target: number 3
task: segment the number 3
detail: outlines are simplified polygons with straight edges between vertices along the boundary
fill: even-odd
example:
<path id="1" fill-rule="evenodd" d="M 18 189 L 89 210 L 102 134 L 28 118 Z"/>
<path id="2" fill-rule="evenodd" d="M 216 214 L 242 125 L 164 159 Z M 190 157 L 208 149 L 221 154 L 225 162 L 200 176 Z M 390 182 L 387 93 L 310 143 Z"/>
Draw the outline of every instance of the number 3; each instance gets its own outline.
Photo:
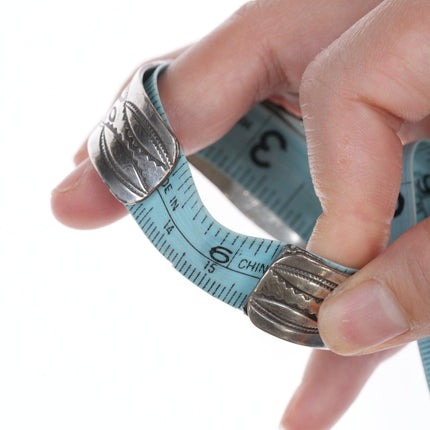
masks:
<path id="1" fill-rule="evenodd" d="M 261 139 L 260 137 L 260 142 L 256 144 L 251 148 L 250 152 L 250 156 L 253 162 L 258 166 L 264 168 L 268 168 L 271 166 L 269 162 L 259 158 L 259 152 L 262 151 L 269 152 L 270 148 L 268 144 L 269 139 L 272 138 L 277 141 L 279 145 L 282 150 L 286 151 L 287 145 L 285 138 L 282 134 L 275 130 L 269 130 L 262 134 Z"/>

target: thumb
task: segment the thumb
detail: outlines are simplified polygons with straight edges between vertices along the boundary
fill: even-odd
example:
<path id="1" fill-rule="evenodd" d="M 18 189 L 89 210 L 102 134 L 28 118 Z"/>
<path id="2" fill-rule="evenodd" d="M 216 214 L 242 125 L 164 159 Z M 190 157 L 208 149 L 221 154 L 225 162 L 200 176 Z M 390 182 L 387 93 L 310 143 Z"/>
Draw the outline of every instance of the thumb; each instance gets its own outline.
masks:
<path id="1" fill-rule="evenodd" d="M 327 346 L 335 352 L 346 355 L 370 353 L 430 336 L 430 268 L 428 263 L 430 259 L 430 219 L 426 219 L 404 234 L 380 255 L 344 283 L 339 290 L 324 302 L 320 309 L 319 320 L 320 333 Z"/>

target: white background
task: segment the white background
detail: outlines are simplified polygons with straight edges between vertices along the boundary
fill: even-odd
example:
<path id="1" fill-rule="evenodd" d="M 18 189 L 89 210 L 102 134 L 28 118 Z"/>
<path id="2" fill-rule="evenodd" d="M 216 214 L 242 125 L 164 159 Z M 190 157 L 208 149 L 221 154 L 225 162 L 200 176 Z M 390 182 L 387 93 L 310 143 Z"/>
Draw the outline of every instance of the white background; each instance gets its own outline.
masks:
<path id="1" fill-rule="evenodd" d="M 0 330 L 0 430 L 25 429 L 154 429 L 276 429 L 283 409 L 300 380 L 309 351 L 271 337 L 254 328 L 243 314 L 211 298 L 177 274 L 151 246 L 129 217 L 103 230 L 75 231 L 59 224 L 50 213 L 50 190 L 73 168 L 72 155 L 108 106 L 123 81 L 139 62 L 197 40 L 217 25 L 241 4 L 240 0 L 196 1 L 82 1 L 66 2 L 44 0 L 2 3 L 0 13 L 0 113 L 2 134 L 0 171 L 1 211 Z M 346 416 L 337 424 L 336 429 L 386 429 L 423 428 L 430 404 L 416 344 L 409 346 L 378 369 Z M 251 234 L 262 234 L 227 205 L 219 204 L 221 197 L 202 184 L 202 197 L 220 220 L 230 220 L 229 226 Z"/>

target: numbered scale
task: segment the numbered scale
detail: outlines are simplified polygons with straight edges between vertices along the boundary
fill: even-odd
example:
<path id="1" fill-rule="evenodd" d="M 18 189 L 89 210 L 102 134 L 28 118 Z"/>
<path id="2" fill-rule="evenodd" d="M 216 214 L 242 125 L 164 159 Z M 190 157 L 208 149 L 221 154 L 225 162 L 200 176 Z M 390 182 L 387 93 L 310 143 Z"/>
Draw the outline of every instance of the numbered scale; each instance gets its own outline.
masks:
<path id="1" fill-rule="evenodd" d="M 309 238 L 316 221 L 322 210 L 313 188 L 309 170 L 303 125 L 301 121 L 272 104 L 266 103 L 254 107 L 222 140 L 189 157 L 190 162 L 201 171 L 229 197 L 231 201 L 257 224 L 273 236 L 288 243 L 292 243 L 303 246 Z"/>

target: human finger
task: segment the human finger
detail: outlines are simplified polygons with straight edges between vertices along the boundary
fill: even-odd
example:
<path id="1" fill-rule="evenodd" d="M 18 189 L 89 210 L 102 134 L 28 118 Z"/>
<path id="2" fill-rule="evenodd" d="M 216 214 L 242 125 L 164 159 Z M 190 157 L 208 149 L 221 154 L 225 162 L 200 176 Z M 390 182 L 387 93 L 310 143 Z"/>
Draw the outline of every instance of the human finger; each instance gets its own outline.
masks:
<path id="1" fill-rule="evenodd" d="M 386 247 L 390 234 L 390 225 L 395 209 L 401 180 L 402 144 L 398 134 L 404 123 L 413 123 L 423 119 L 430 113 L 430 76 L 427 72 L 429 64 L 428 20 L 430 16 L 430 3 L 421 1 L 392 0 L 384 2 L 372 11 L 346 32 L 315 59 L 304 74 L 301 95 L 302 107 L 309 148 L 310 165 L 316 191 L 322 203 L 323 213 L 319 219 L 309 244 L 314 252 L 345 265 L 359 268 L 380 253 Z"/>
<path id="2" fill-rule="evenodd" d="M 326 344 L 335 352 L 346 355 L 365 354 L 386 349 L 430 336 L 430 269 L 428 264 L 430 257 L 430 219 L 426 219 L 405 233 L 382 253 L 342 285 L 340 292 L 331 296 L 321 307 L 319 326 L 321 334 Z"/>
<path id="3" fill-rule="evenodd" d="M 127 212 L 124 206 L 112 196 L 110 192 L 93 167 L 90 160 L 87 158 L 79 164 L 74 171 L 63 180 L 52 193 L 51 205 L 55 215 L 59 220 L 65 224 L 75 228 L 84 229 L 96 228 L 113 222 L 126 214 Z"/>
<path id="4" fill-rule="evenodd" d="M 289 404 L 283 416 L 281 423 L 281 430 L 326 430 L 332 427 L 353 402 L 372 373 L 381 362 L 396 352 L 398 350 L 393 349 L 388 351 L 361 357 L 342 357 L 330 351 L 316 350 L 312 353 L 300 385 Z"/>
<path id="5" fill-rule="evenodd" d="M 401 175 L 402 146 L 398 133 L 404 123 L 413 123 L 426 118 L 430 112 L 430 77 L 428 73 L 430 48 L 427 25 L 430 14 L 429 2 L 396 0 L 383 3 L 349 30 L 323 53 L 310 68 L 304 79 L 303 107 L 308 135 L 311 166 L 317 192 L 322 202 L 324 212 L 318 222 L 309 245 L 315 252 L 346 265 L 360 267 L 380 253 L 386 246 L 399 191 Z M 363 275 L 359 273 L 348 281 L 322 306 L 319 320 L 322 336 L 329 346 L 339 353 L 356 354 L 384 348 L 423 336 L 428 322 L 429 297 L 423 293 L 428 286 L 427 272 L 421 258 L 426 252 L 425 244 L 428 221 L 409 232 L 364 271 L 371 282 L 360 282 Z M 406 288 L 389 278 L 389 274 L 396 273 L 402 281 L 406 281 L 399 271 L 399 267 L 411 267 Z M 358 325 L 357 317 L 366 315 Z M 380 272 L 381 266 L 385 268 L 385 277 Z M 309 99 L 311 91 L 313 96 L 311 105 Z M 401 252 L 408 247 L 409 254 Z"/>
<path id="6" fill-rule="evenodd" d="M 251 2 L 243 7 L 215 31 L 181 54 L 162 75 L 159 81 L 160 96 L 168 118 L 186 154 L 195 151 L 215 141 L 228 131 L 254 104 L 275 94 L 286 93 L 297 94 L 302 73 L 313 56 L 380 1 L 368 0 L 353 3 L 349 8 L 342 7 L 344 0 L 327 0 L 287 1 L 276 0 Z M 123 213 L 114 202 L 114 198 L 108 194 L 102 193 L 93 196 L 91 212 L 84 216 L 87 181 L 78 181 L 71 194 L 69 188 L 61 186 L 53 193 L 52 204 L 54 213 L 60 221 L 77 228 L 100 226 L 120 217 Z M 86 179 L 98 181 L 93 174 Z M 83 159 L 87 155 L 84 149 Z"/>
<path id="7" fill-rule="evenodd" d="M 342 264 L 359 268 L 381 252 L 387 243 L 400 185 L 402 145 L 401 138 L 408 139 L 427 127 L 428 106 L 424 90 L 428 88 L 427 81 L 421 72 L 426 69 L 426 48 L 424 16 L 428 16 L 428 6 L 421 2 L 388 1 L 372 11 L 331 45 L 309 66 L 304 75 L 301 90 L 301 105 L 308 141 L 313 179 L 324 210 L 309 244 L 311 250 Z M 374 360 L 381 357 L 378 353 L 359 357 L 338 358 L 342 364 L 335 364 L 330 368 L 341 372 L 343 362 L 357 367 L 348 376 L 347 397 L 339 386 L 344 379 L 340 375 L 327 381 L 321 401 L 326 408 L 314 412 L 318 417 L 315 428 L 328 429 L 341 413 L 347 409 L 376 364 Z M 311 385 L 304 380 L 288 409 L 283 421 L 288 429 L 303 428 L 299 418 L 309 404 L 307 400 L 312 394 Z M 329 307 L 337 299 L 336 295 L 327 300 L 320 309 L 319 318 L 320 331 L 326 344 L 339 352 L 334 338 L 344 333 L 339 327 L 329 326 L 331 316 L 335 311 Z M 316 383 L 319 376 L 314 372 L 308 380 Z M 314 361 L 323 363 L 325 359 L 316 353 Z M 348 324 L 349 315 L 343 312 L 344 323 Z M 325 395 L 333 389 L 333 396 Z M 391 355 L 393 349 L 383 352 Z M 390 267 L 387 259 L 386 270 Z M 329 404 L 332 399 L 336 406 Z M 349 289 L 347 282 L 344 291 Z M 348 282 L 354 282 L 355 276 Z"/>

